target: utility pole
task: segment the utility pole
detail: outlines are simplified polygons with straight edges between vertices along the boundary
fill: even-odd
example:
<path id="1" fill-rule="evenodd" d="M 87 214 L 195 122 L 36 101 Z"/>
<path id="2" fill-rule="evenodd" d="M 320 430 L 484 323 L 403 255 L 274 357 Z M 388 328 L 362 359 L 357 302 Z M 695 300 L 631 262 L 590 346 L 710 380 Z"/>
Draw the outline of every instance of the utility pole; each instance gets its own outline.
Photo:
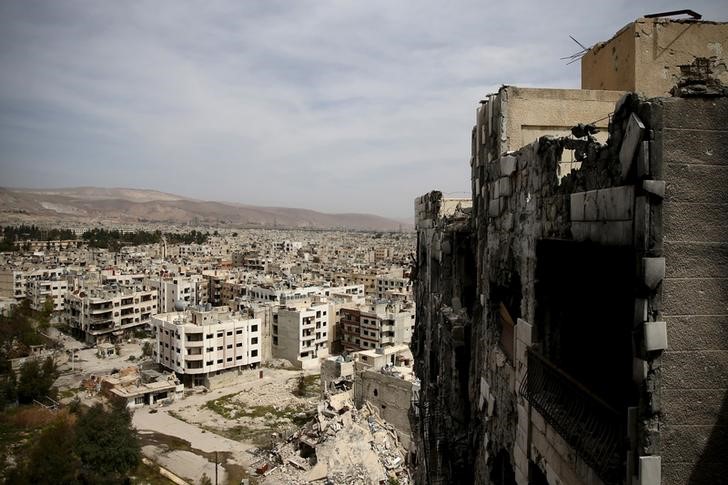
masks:
<path id="1" fill-rule="evenodd" d="M 218 485 L 218 453 L 216 450 L 215 455 L 215 485 Z"/>

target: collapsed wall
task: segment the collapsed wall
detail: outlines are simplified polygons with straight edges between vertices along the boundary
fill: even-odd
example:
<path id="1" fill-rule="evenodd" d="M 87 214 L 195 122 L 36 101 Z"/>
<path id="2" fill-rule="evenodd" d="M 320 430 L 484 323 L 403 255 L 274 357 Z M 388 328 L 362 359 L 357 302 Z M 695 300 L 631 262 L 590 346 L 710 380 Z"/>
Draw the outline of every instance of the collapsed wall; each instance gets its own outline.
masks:
<path id="1" fill-rule="evenodd" d="M 416 200 L 418 247 L 416 279 L 417 325 L 413 346 L 416 373 L 423 383 L 413 422 L 418 483 L 576 484 L 593 483 L 718 483 L 720 450 L 726 449 L 725 376 L 728 372 L 728 335 L 724 333 L 728 303 L 726 282 L 726 199 L 726 127 L 728 123 L 728 99 L 724 97 L 644 100 L 630 93 L 615 105 L 606 144 L 599 144 L 586 126 L 576 127 L 572 137 L 542 137 L 536 142 L 491 160 L 487 126 L 498 125 L 487 105 L 481 106 L 473 137 L 472 178 L 472 210 L 454 210 L 466 201 L 450 201 L 435 191 Z M 565 176 L 561 174 L 565 151 L 580 167 Z M 694 411 L 693 399 L 706 405 Z"/>

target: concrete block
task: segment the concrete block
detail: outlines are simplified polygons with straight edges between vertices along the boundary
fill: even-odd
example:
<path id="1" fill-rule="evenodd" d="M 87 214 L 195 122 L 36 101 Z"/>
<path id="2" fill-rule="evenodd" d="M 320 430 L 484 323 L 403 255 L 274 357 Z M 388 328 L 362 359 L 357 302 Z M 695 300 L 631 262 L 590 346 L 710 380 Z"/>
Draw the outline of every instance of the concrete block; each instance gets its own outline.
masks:
<path id="1" fill-rule="evenodd" d="M 641 456 L 639 459 L 639 485 L 661 485 L 661 456 Z"/>
<path id="2" fill-rule="evenodd" d="M 542 415 L 536 410 L 532 408 L 531 415 L 531 422 L 535 429 L 543 433 L 547 432 L 546 431 L 546 426 L 545 421 Z"/>
<path id="3" fill-rule="evenodd" d="M 516 431 L 516 445 L 524 450 L 527 449 L 528 443 L 528 436 L 527 429 L 523 426 L 517 426 Z"/>
<path id="4" fill-rule="evenodd" d="M 589 239 L 589 222 L 577 221 L 571 223 L 571 233 L 573 240 L 582 242 Z"/>
<path id="5" fill-rule="evenodd" d="M 517 160 L 515 156 L 509 155 L 499 158 L 500 172 L 501 177 L 509 177 L 515 172 L 517 164 Z"/>
<path id="6" fill-rule="evenodd" d="M 526 321 L 522 319 L 518 318 L 516 326 L 516 338 L 528 346 L 532 345 L 532 326 Z"/>
<path id="7" fill-rule="evenodd" d="M 647 362 L 639 358 L 633 358 L 633 364 L 632 368 L 633 372 L 633 382 L 640 384 L 646 379 L 648 371 L 648 366 Z"/>
<path id="8" fill-rule="evenodd" d="M 585 192 L 579 192 L 575 193 L 572 193 L 570 197 L 570 221 L 584 221 L 585 214 L 584 212 L 585 196 Z"/>
<path id="9" fill-rule="evenodd" d="M 644 336 L 645 348 L 648 352 L 651 351 L 664 350 L 668 348 L 666 322 L 662 321 L 657 322 L 644 322 Z"/>
<path id="10" fill-rule="evenodd" d="M 646 141 L 642 141 L 638 147 L 637 162 L 637 177 L 640 178 L 648 177 L 650 174 L 650 147 L 652 142 Z"/>
<path id="11" fill-rule="evenodd" d="M 665 258 L 642 258 L 643 280 L 646 287 L 653 290 L 661 283 L 665 276 Z"/>
<path id="12" fill-rule="evenodd" d="M 490 199 L 493 200 L 497 200 L 500 196 L 499 189 L 499 185 L 497 181 L 488 184 L 490 195 Z"/>
<path id="13" fill-rule="evenodd" d="M 529 482 L 527 476 L 520 469 L 516 469 L 515 472 L 515 480 L 517 484 L 518 485 L 529 485 Z"/>
<path id="14" fill-rule="evenodd" d="M 628 122 L 624 135 L 620 149 L 619 157 L 622 170 L 622 178 L 624 179 L 629 172 L 637 149 L 642 139 L 643 134 L 645 130 L 645 126 L 636 114 L 632 113 Z"/>
<path id="15" fill-rule="evenodd" d="M 598 190 L 592 190 L 584 193 L 584 221 L 593 221 L 598 220 L 599 215 L 598 210 L 597 194 Z"/>
<path id="16" fill-rule="evenodd" d="M 643 180 L 643 189 L 650 194 L 660 199 L 664 199 L 666 185 L 665 181 L 659 180 Z"/>
<path id="17" fill-rule="evenodd" d="M 612 220 L 632 220 L 634 201 L 634 186 L 628 185 L 604 189 L 600 189 L 597 199 L 599 204 L 598 210 L 601 219 Z"/>
<path id="18" fill-rule="evenodd" d="M 490 218 L 491 217 L 497 217 L 500 215 L 501 211 L 502 200 L 503 199 L 499 198 L 498 199 L 490 200 L 488 208 Z"/>
<path id="19" fill-rule="evenodd" d="M 650 207 L 645 196 L 639 196 L 635 198 L 634 221 L 634 239 L 633 243 L 636 248 L 644 250 L 647 248 L 650 231 L 650 216 L 649 218 Z"/>
<path id="20" fill-rule="evenodd" d="M 502 177 L 498 179 L 499 193 L 500 197 L 512 195 L 512 182 L 510 177 Z"/>

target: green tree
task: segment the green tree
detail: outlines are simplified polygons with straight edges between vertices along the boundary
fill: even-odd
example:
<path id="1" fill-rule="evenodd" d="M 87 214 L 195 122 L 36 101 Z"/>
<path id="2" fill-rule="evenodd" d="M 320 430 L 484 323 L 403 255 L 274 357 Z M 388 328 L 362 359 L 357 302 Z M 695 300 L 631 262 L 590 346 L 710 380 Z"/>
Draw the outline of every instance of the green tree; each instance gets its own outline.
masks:
<path id="1" fill-rule="evenodd" d="M 7 406 L 16 402 L 17 400 L 17 382 L 14 372 L 10 372 L 4 376 L 0 376 L 0 410 L 4 409 Z"/>
<path id="2" fill-rule="evenodd" d="M 53 394 L 51 389 L 54 382 L 58 375 L 55 363 L 50 356 L 41 364 L 35 359 L 28 360 L 21 368 L 17 388 L 17 393 L 18 401 L 22 404 L 28 404 L 43 397 Z"/>
<path id="3" fill-rule="evenodd" d="M 131 414 L 124 401 L 116 400 L 108 412 L 101 404 L 97 404 L 79 417 L 76 428 L 75 448 L 82 463 L 82 474 L 86 480 L 92 482 L 103 481 L 108 482 L 119 481 L 126 477 L 129 472 L 137 467 L 140 461 L 140 444 L 134 429 L 131 425 Z"/>
<path id="4" fill-rule="evenodd" d="M 25 475 L 31 484 L 74 484 L 79 483 L 77 479 L 80 469 L 80 461 L 74 452 L 74 426 L 67 419 L 59 419 L 50 426 L 41 434 L 31 450 L 28 459 Z"/>
<path id="5" fill-rule="evenodd" d="M 153 353 L 154 347 L 151 341 L 145 341 L 142 347 L 142 355 L 145 357 L 151 357 Z"/>

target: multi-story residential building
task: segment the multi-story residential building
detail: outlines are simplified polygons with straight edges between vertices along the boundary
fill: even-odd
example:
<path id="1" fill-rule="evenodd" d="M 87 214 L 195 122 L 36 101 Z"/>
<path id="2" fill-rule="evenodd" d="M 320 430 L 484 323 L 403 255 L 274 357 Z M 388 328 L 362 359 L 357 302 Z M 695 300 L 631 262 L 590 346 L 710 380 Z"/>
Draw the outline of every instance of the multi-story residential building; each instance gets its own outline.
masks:
<path id="1" fill-rule="evenodd" d="M 219 271 L 215 270 L 213 271 L 204 271 L 203 275 L 207 282 L 207 302 L 214 306 L 223 306 L 223 285 L 229 278 L 229 271 Z"/>
<path id="2" fill-rule="evenodd" d="M 206 303 L 206 296 L 207 286 L 204 284 L 205 280 L 201 275 L 196 275 L 188 276 L 178 275 L 176 276 L 167 276 L 156 279 L 149 279 L 145 280 L 145 284 L 158 290 L 159 294 L 159 313 L 164 313 L 183 310 L 190 306 L 200 305 Z"/>
<path id="3" fill-rule="evenodd" d="M 273 316 L 272 337 L 272 351 L 273 357 L 286 359 L 297 367 L 306 369 L 315 368 L 319 365 L 319 358 L 328 356 L 329 350 L 328 342 L 329 324 L 329 305 L 325 303 L 317 303 L 310 305 L 302 305 L 298 307 L 283 307 L 279 309 L 277 314 Z"/>
<path id="4" fill-rule="evenodd" d="M 156 348 L 153 353 L 157 363 L 175 372 L 186 385 L 191 386 L 204 385 L 210 387 L 210 378 L 227 371 L 259 366 L 261 359 L 261 320 L 257 318 L 249 318 L 248 315 L 230 311 L 228 307 L 212 307 L 208 305 L 204 307 L 195 307 L 183 312 L 174 312 L 155 315 L 151 321 L 156 340 Z"/>
<path id="5" fill-rule="evenodd" d="M 286 241 L 277 242 L 274 246 L 276 250 L 288 253 L 297 251 L 303 248 L 303 243 L 299 241 L 295 241 L 285 240 Z"/>
<path id="6" fill-rule="evenodd" d="M 50 280 L 60 278 L 66 274 L 66 268 L 58 267 L 60 268 L 22 269 L 16 269 L 8 268 L 0 269 L 0 296 L 11 297 L 17 299 L 21 299 L 26 298 L 28 281 L 32 279 L 41 279 Z"/>
<path id="7" fill-rule="evenodd" d="M 414 330 L 415 312 L 413 306 L 403 307 L 398 304 L 384 304 L 380 303 L 367 307 L 345 306 L 339 309 L 339 330 L 342 335 L 344 350 L 353 351 L 375 349 L 396 345 L 409 344 Z"/>
<path id="8" fill-rule="evenodd" d="M 151 322 L 151 316 L 157 313 L 158 305 L 158 295 L 157 290 L 136 286 L 127 287 L 106 287 L 77 290 L 66 295 L 65 308 L 65 321 L 77 335 L 90 343 L 97 343 L 122 339 L 132 331 L 147 328 Z"/>
<path id="9" fill-rule="evenodd" d="M 376 294 L 378 299 L 402 299 L 407 300 L 412 292 L 412 283 L 410 279 L 404 276 L 403 271 L 398 271 L 376 276 Z"/>
<path id="10" fill-rule="evenodd" d="M 53 311 L 63 311 L 65 307 L 64 303 L 69 287 L 68 279 L 62 278 L 44 279 L 36 278 L 28 280 L 27 287 L 26 296 L 30 302 L 32 308 L 39 311 L 43 309 L 47 299 L 50 298 L 53 303 Z"/>

